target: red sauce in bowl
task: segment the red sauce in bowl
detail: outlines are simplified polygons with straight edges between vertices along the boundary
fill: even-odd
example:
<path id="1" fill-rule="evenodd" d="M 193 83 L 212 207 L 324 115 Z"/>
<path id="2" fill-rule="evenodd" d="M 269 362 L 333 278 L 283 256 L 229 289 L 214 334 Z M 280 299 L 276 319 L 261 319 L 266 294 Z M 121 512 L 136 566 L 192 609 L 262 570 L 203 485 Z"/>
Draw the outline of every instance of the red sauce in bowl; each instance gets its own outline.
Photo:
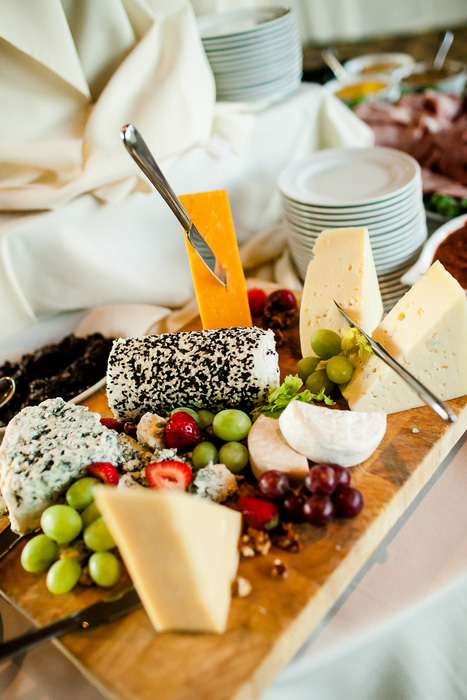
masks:
<path id="1" fill-rule="evenodd" d="M 448 235 L 446 239 L 440 243 L 436 250 L 433 261 L 439 260 L 443 265 L 455 278 L 460 283 L 463 288 L 467 290 L 467 222 L 459 229 Z"/>

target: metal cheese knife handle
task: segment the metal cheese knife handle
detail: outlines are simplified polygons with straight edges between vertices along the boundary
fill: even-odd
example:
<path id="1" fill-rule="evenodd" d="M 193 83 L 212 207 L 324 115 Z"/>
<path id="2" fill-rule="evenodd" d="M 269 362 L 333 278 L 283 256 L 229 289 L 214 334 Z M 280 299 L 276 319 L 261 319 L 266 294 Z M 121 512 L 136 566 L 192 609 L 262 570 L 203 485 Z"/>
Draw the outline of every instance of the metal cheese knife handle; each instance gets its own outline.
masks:
<path id="1" fill-rule="evenodd" d="M 358 330 L 367 340 L 375 354 L 396 372 L 438 416 L 447 422 L 453 423 L 457 420 L 457 416 L 447 404 L 442 401 L 404 367 L 379 343 L 375 341 L 368 335 L 349 317 L 338 303 L 334 299 L 334 303 L 350 325 Z"/>
<path id="2" fill-rule="evenodd" d="M 161 171 L 145 142 L 133 124 L 127 124 L 122 128 L 121 137 L 128 152 L 154 187 L 159 193 L 175 215 L 185 231 L 188 239 L 204 263 L 221 284 L 225 287 L 226 281 L 226 271 L 216 258 L 213 252 L 195 226 Z"/>
<path id="3" fill-rule="evenodd" d="M 90 629 L 117 619 L 125 614 L 129 613 L 142 605 L 134 588 L 130 587 L 84 609 L 42 628 L 32 631 L 8 641 L 0 644 L 0 662 L 8 660 L 57 637 L 73 631 Z"/>

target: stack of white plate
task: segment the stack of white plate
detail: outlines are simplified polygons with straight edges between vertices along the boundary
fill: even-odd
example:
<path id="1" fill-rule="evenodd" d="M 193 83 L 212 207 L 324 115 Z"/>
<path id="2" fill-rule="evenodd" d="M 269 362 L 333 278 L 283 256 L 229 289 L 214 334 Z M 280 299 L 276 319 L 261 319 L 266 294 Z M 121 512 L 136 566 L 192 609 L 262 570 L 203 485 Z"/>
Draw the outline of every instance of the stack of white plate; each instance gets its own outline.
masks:
<path id="1" fill-rule="evenodd" d="M 301 42 L 295 15 L 292 9 L 283 7 L 241 9 L 201 16 L 197 21 L 204 47 L 215 77 L 217 99 L 231 101 L 248 101 L 271 98 L 277 99 L 283 97 L 298 87 L 302 78 L 303 62 Z"/>
<path id="2" fill-rule="evenodd" d="M 408 289 L 399 279 L 413 265 L 427 236 L 426 220 L 424 211 L 420 167 L 412 157 L 394 149 L 375 147 L 375 148 L 331 149 L 318 152 L 305 160 L 293 163 L 280 175 L 279 183 L 290 250 L 299 275 L 304 279 L 315 241 L 320 232 L 326 229 L 363 226 L 368 228 L 385 310 L 389 310 Z"/>

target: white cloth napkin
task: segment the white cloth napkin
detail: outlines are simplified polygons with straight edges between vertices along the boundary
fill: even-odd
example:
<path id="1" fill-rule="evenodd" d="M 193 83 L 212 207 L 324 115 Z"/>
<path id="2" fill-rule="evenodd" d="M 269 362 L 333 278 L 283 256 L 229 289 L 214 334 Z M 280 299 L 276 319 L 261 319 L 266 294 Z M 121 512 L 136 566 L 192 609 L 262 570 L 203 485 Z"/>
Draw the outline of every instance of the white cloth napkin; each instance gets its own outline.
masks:
<path id="1" fill-rule="evenodd" d="M 183 235 L 177 220 L 159 195 L 153 191 L 148 194 L 135 191 L 119 202 L 104 202 L 90 194 L 85 194 L 50 212 L 0 213 L 0 340 L 41 318 L 60 312 L 114 303 L 144 303 L 176 308 L 182 306 L 192 297 L 193 291 Z M 372 143 L 372 135 L 369 129 L 335 98 L 316 85 L 303 85 L 301 89 L 287 100 L 257 112 L 251 107 L 237 106 L 238 124 L 242 139 L 228 138 L 235 125 L 233 106 L 219 105 L 219 131 L 213 130 L 205 144 L 194 146 L 168 163 L 163 172 L 178 194 L 224 188 L 228 192 L 238 239 L 242 244 L 259 231 L 276 226 L 281 216 L 281 206 L 277 183 L 278 174 L 293 160 L 301 158 L 323 146 L 365 146 Z M 117 124 L 113 121 L 113 137 L 130 165 L 132 161 L 121 144 Z M 269 235 L 274 239 L 278 232 Z"/>
<path id="2" fill-rule="evenodd" d="M 0 7 L 0 101 L 2 107 L 0 118 L 0 210 L 43 210 L 63 205 L 83 193 L 91 192 L 106 202 L 118 202 L 137 186 L 150 189 L 139 177 L 139 171 L 119 143 L 118 135 L 124 123 L 136 121 L 157 160 L 163 162 L 206 140 L 211 132 L 215 101 L 215 83 L 199 35 L 193 9 L 188 0 L 107 0 L 92 2 L 77 0 L 2 0 Z"/>

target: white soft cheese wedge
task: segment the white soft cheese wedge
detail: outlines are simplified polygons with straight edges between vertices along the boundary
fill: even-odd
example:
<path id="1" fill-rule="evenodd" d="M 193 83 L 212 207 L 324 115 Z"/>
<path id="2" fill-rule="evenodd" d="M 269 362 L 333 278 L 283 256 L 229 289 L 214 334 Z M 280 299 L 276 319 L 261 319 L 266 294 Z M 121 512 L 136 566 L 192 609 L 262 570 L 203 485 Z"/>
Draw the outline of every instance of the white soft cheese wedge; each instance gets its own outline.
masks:
<path id="1" fill-rule="evenodd" d="M 467 301 L 465 293 L 458 283 L 439 262 L 435 262 L 426 273 L 401 299 L 373 333 L 373 338 L 379 342 L 404 366 L 424 384 L 444 401 L 467 394 Z M 382 411 L 389 414 L 424 405 L 421 400 L 397 374 L 378 358 L 373 356 L 355 371 L 351 380 L 342 393 L 353 411 Z"/>
<path id="2" fill-rule="evenodd" d="M 302 356 L 306 357 L 314 354 L 311 348 L 311 336 L 317 329 L 330 329 L 338 332 L 348 325 L 334 303 L 335 299 L 350 317 L 367 332 L 371 333 L 381 320 L 383 313 L 383 306 L 367 228 L 344 228 L 323 231 L 318 237 L 313 249 L 313 258 L 308 265 L 302 297 L 300 312 L 300 337 Z"/>
<path id="3" fill-rule="evenodd" d="M 135 587 L 156 631 L 173 630 L 213 632 L 225 632 L 231 599 L 231 583 L 235 577 L 239 562 L 238 543 L 241 527 L 241 514 L 229 508 L 179 492 L 158 492 L 147 489 L 123 490 L 101 486 L 96 491 L 96 503 L 117 544 Z"/>
<path id="4" fill-rule="evenodd" d="M 297 401 L 293 401 L 288 405 L 279 418 L 280 429 L 288 444 L 295 450 L 314 462 L 330 464 L 334 463 L 346 467 L 352 467 L 366 460 L 376 449 L 384 436 L 386 429 L 386 415 L 382 413 L 370 413 L 336 410 L 312 405 Z"/>
<path id="5" fill-rule="evenodd" d="M 278 470 L 284 472 L 291 481 L 302 481 L 309 471 L 308 461 L 306 457 L 292 449 L 283 437 L 278 420 L 261 415 L 254 423 L 248 435 L 248 444 L 250 463 L 254 476 L 259 480 L 263 473 L 270 470 Z"/>

